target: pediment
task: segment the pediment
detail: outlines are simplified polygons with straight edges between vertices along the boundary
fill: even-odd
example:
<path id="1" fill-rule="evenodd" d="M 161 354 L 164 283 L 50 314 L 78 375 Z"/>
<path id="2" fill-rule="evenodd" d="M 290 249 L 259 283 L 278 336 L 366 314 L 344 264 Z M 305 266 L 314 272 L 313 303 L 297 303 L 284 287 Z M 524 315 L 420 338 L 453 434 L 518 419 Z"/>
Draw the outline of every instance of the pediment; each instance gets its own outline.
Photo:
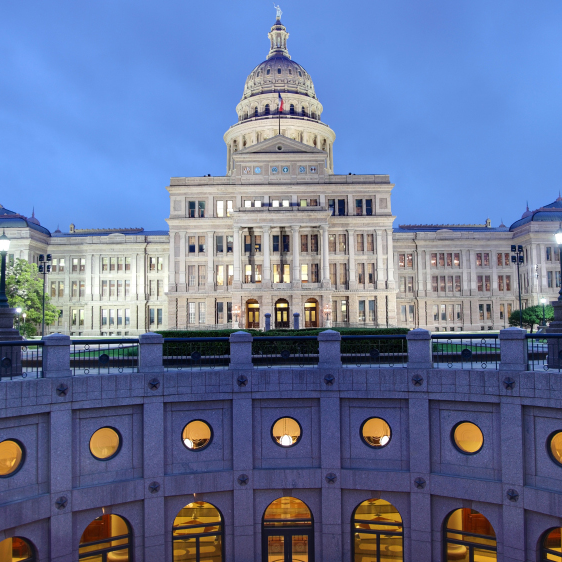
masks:
<path id="1" fill-rule="evenodd" d="M 240 150 L 234 154 L 234 156 L 246 154 L 277 153 L 277 154 L 286 153 L 302 153 L 302 154 L 306 153 L 320 155 L 326 155 L 325 151 L 298 141 L 289 138 L 282 135 L 276 135 L 276 136 L 247 147 Z"/>

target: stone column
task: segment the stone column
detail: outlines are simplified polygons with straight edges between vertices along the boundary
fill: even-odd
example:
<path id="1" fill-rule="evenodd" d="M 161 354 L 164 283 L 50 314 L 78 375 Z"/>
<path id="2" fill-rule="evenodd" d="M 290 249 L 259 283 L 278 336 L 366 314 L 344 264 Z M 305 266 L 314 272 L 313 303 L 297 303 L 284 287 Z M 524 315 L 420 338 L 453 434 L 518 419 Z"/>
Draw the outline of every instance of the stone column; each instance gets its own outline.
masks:
<path id="1" fill-rule="evenodd" d="M 431 335 L 429 331 L 422 329 L 413 329 L 406 335 L 408 346 L 408 369 L 429 369 L 433 368 L 432 355 Z"/>
<path id="2" fill-rule="evenodd" d="M 292 284 L 292 288 L 300 288 L 300 252 L 299 227 L 300 226 L 296 225 L 291 226 L 292 231 L 293 245 L 293 261 Z"/>
<path id="3" fill-rule="evenodd" d="M 139 336 L 139 372 L 144 373 L 148 373 L 163 372 L 163 336 L 159 334 L 149 332 Z"/>
<path id="4" fill-rule="evenodd" d="M 330 288 L 329 256 L 329 245 L 328 228 L 328 224 L 324 225 L 321 225 L 322 234 L 321 247 L 322 271 L 322 288 Z"/>
<path id="5" fill-rule="evenodd" d="M 253 368 L 252 359 L 252 344 L 253 338 L 251 334 L 247 332 L 239 331 L 231 334 L 229 339 L 230 343 L 230 368 L 246 370 Z"/>
<path id="6" fill-rule="evenodd" d="M 527 371 L 527 342 L 525 338 L 526 330 L 514 327 L 500 330 L 499 338 L 500 344 L 501 360 L 499 364 L 499 370 L 523 371 Z"/>
<path id="7" fill-rule="evenodd" d="M 349 275 L 348 282 L 348 286 L 349 290 L 355 290 L 357 287 L 356 271 L 355 258 L 355 231 L 351 229 L 347 229 L 348 245 Z M 353 320 L 351 314 L 349 315 L 350 321 L 355 321 L 356 321 L 356 318 Z"/>
<path id="8" fill-rule="evenodd" d="M 240 236 L 240 226 L 233 226 L 234 233 L 233 240 L 233 258 L 234 268 L 233 289 L 241 289 L 241 259 Z"/>
<path id="9" fill-rule="evenodd" d="M 5 366 L 0 365 L 0 378 L 3 376 L 20 376 L 22 372 L 21 353 L 21 347 L 17 346 L 5 346 L 0 348 L 0 361 L 7 359 Z M 14 318 L 16 313 L 15 309 L 7 307 L 0 307 L 0 341 L 13 341 L 24 340 L 17 329 L 13 329 Z"/>
<path id="10" fill-rule="evenodd" d="M 374 235 L 376 238 L 376 261 L 377 273 L 376 288 L 380 290 L 381 289 L 385 289 L 386 287 L 384 272 L 383 250 L 382 243 L 382 236 L 385 234 L 381 231 L 375 231 Z"/>
<path id="11" fill-rule="evenodd" d="M 387 287 L 390 291 L 395 289 L 394 268 L 393 262 L 394 258 L 393 246 L 392 235 L 392 230 L 386 230 L 387 244 Z"/>
<path id="12" fill-rule="evenodd" d="M 318 368 L 335 369 L 341 368 L 342 364 L 341 359 L 341 334 L 333 330 L 327 330 L 322 332 L 318 335 L 319 349 L 319 361 Z"/>
<path id="13" fill-rule="evenodd" d="M 207 237 L 206 241 L 207 249 L 207 289 L 209 292 L 213 292 L 215 287 L 214 282 L 214 231 L 207 231 Z"/>
<path id="14" fill-rule="evenodd" d="M 270 253 L 271 255 L 270 246 L 270 226 L 265 224 L 262 228 L 262 233 L 263 262 L 262 281 L 262 288 L 267 289 L 271 288 L 271 272 Z"/>
<path id="15" fill-rule="evenodd" d="M 70 337 L 62 334 L 53 334 L 43 338 L 44 343 L 43 350 L 43 377 L 66 377 L 71 376 L 70 361 Z"/>

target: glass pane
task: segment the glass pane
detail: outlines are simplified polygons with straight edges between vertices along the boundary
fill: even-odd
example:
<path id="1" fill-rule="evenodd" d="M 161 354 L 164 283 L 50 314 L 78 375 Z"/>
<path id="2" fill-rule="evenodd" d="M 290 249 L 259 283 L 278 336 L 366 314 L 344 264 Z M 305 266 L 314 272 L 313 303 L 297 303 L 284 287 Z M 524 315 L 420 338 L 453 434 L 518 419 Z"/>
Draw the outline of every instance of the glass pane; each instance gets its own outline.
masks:
<path id="1" fill-rule="evenodd" d="M 354 541 L 354 562 L 377 562 L 377 534 L 356 533 Z"/>
<path id="2" fill-rule="evenodd" d="M 308 549 L 308 536 L 304 535 L 295 535 L 291 537 L 292 541 L 292 562 L 309 562 Z"/>
<path id="3" fill-rule="evenodd" d="M 284 536 L 269 536 L 267 548 L 268 558 L 267 557 L 268 562 L 284 562 Z"/>
<path id="4" fill-rule="evenodd" d="M 403 541 L 402 537 L 380 535 L 380 561 L 383 562 L 387 561 L 398 562 L 403 562 Z"/>
<path id="5" fill-rule="evenodd" d="M 484 550 L 485 549 L 474 548 L 474 562 L 494 562 L 497 560 L 497 556 L 496 552 Z"/>
<path id="6" fill-rule="evenodd" d="M 398 532 L 402 531 L 402 520 L 398 511 L 393 505 L 386 501 L 381 499 L 369 499 L 362 503 L 355 511 L 354 519 L 365 521 L 360 523 L 355 523 L 355 527 L 359 529 L 367 529 L 390 530 Z"/>
<path id="7" fill-rule="evenodd" d="M 22 458 L 22 448 L 14 441 L 10 440 L 6 440 L 0 443 L 0 476 L 6 476 L 17 470 L 20 465 Z"/>
<path id="8" fill-rule="evenodd" d="M 196 532 L 200 533 L 216 531 L 221 521 L 221 517 L 219 512 L 213 505 L 206 502 L 193 502 L 184 507 L 175 518 L 173 526 L 178 527 L 190 525 L 202 525 L 202 527 L 196 527 Z M 176 536 L 191 534 L 191 529 L 174 529 L 173 534 Z"/>
<path id="9" fill-rule="evenodd" d="M 467 546 L 450 543 L 447 543 L 447 562 L 469 562 L 469 549 Z"/>
<path id="10" fill-rule="evenodd" d="M 550 448 L 553 456 L 555 460 L 562 464 L 562 432 L 557 432 L 551 439 Z"/>
<path id="11" fill-rule="evenodd" d="M 222 544 L 220 534 L 215 536 L 200 537 L 199 541 L 200 557 L 200 562 L 222 562 Z"/>
<path id="12" fill-rule="evenodd" d="M 181 562 L 196 561 L 197 557 L 197 539 L 193 537 L 192 539 L 175 541 L 173 543 L 173 562 Z"/>
<path id="13" fill-rule="evenodd" d="M 129 548 L 125 549 L 119 550 L 112 552 L 107 553 L 107 562 L 129 562 L 130 559 L 129 554 Z"/>
<path id="14" fill-rule="evenodd" d="M 463 422 L 456 426 L 454 433 L 454 440 L 458 448 L 463 452 L 472 454 L 477 452 L 483 447 L 483 435 L 479 427 L 472 423 L 468 422 Z"/>
<path id="15" fill-rule="evenodd" d="M 549 532 L 543 541 L 543 547 L 551 551 L 558 552 L 562 552 L 562 537 L 561 539 L 562 532 L 562 528 L 558 527 Z M 554 558 L 548 558 L 554 560 L 559 560 L 554 554 Z"/>
<path id="16" fill-rule="evenodd" d="M 545 559 L 545 560 L 557 562 L 562 562 L 562 557 L 553 554 L 547 553 Z"/>
<path id="17" fill-rule="evenodd" d="M 97 556 L 93 556 L 85 558 L 80 558 L 80 562 L 103 562 L 101 554 Z"/>
<path id="18" fill-rule="evenodd" d="M 17 562 L 30 560 L 32 556 L 32 552 L 31 548 L 27 542 L 19 538 L 15 537 L 6 539 L 0 543 L 0 562 Z"/>
<path id="19" fill-rule="evenodd" d="M 295 444 L 301 436 L 301 428 L 297 421 L 292 418 L 285 417 L 276 421 L 272 429 L 272 435 L 275 441 L 280 445 L 284 447 L 289 447 Z"/>
<path id="20" fill-rule="evenodd" d="M 368 445 L 379 448 L 385 446 L 390 442 L 391 436 L 391 431 L 390 427 L 386 421 L 380 418 L 370 418 L 363 423 L 362 430 L 362 437 Z"/>
<path id="21" fill-rule="evenodd" d="M 90 440 L 90 450 L 93 456 L 99 459 L 108 459 L 117 453 L 120 445 L 120 438 L 118 433 L 114 429 L 107 427 L 98 430 L 93 434 Z"/>
<path id="22" fill-rule="evenodd" d="M 272 502 L 267 509 L 264 516 L 264 520 L 267 521 L 299 519 L 311 519 L 311 514 L 307 506 L 300 500 L 293 497 L 282 497 Z"/>
<path id="23" fill-rule="evenodd" d="M 199 420 L 195 420 L 187 424 L 184 428 L 182 434 L 182 439 L 185 446 L 189 449 L 195 450 L 200 449 L 208 445 L 211 439 L 211 429 L 209 425 L 203 421 Z"/>

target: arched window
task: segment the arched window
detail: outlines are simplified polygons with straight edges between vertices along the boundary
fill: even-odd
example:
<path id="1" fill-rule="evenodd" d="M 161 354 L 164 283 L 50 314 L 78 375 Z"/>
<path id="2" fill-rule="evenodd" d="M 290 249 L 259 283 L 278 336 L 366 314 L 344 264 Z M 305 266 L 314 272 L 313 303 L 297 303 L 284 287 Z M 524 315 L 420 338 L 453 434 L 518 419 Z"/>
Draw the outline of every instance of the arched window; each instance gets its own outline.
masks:
<path id="1" fill-rule="evenodd" d="M 301 115 L 305 117 L 307 116 L 305 107 L 303 106 L 302 105 Z"/>
<path id="2" fill-rule="evenodd" d="M 82 559 L 103 562 L 128 562 L 133 560 L 132 551 L 132 534 L 128 522 L 120 516 L 111 514 L 105 514 L 92 521 L 84 531 L 80 540 L 79 549 L 79 559 Z"/>
<path id="3" fill-rule="evenodd" d="M 35 549 L 31 543 L 24 539 L 19 537 L 12 537 L 4 540 L 0 542 L 0 562 L 36 562 L 37 558 Z"/>
<path id="4" fill-rule="evenodd" d="M 278 68 L 278 75 L 280 75 L 282 71 L 281 72 L 281 68 Z"/>
<path id="5" fill-rule="evenodd" d="M 294 104 L 290 104 L 290 114 L 293 115 L 295 114 L 295 108 Z"/>
<path id="6" fill-rule="evenodd" d="M 259 77 L 261 72 L 259 71 L 258 70 L 256 77 Z"/>
<path id="7" fill-rule="evenodd" d="M 289 72 L 289 75 L 292 75 L 292 71 L 290 68 L 288 72 Z"/>
<path id="8" fill-rule="evenodd" d="M 265 109 L 265 115 L 270 115 L 270 105 L 268 104 L 266 104 Z"/>
<path id="9" fill-rule="evenodd" d="M 262 560 L 266 562 L 277 561 L 282 562 L 302 560 L 314 560 L 314 526 L 311 512 L 304 502 L 294 497 L 281 497 L 270 504 L 264 513 L 262 527 Z"/>
<path id="10" fill-rule="evenodd" d="M 244 114 L 244 120 L 248 119 L 248 111 L 245 111 Z"/>
<path id="11" fill-rule="evenodd" d="M 351 535 L 354 561 L 370 560 L 390 560 L 397 562 L 403 562 L 403 528 L 402 519 L 397 509 L 387 501 L 380 499 L 370 499 L 361 503 L 355 510 L 353 514 Z"/>
<path id="12" fill-rule="evenodd" d="M 311 118 L 315 120 L 316 118 L 316 114 L 317 113 L 313 112 L 312 111 Z"/>
<path id="13" fill-rule="evenodd" d="M 541 542 L 540 555 L 540 562 L 562 562 L 562 528 L 558 527 L 551 529 L 544 534 Z"/>
<path id="14" fill-rule="evenodd" d="M 193 502 L 184 507 L 175 518 L 173 525 L 173 562 L 208 560 L 214 562 L 222 562 L 224 558 L 223 519 L 217 508 L 208 502 Z"/>
<path id="15" fill-rule="evenodd" d="M 446 562 L 482 560 L 493 562 L 497 560 L 495 531 L 485 516 L 476 511 L 466 508 L 462 508 L 454 511 L 446 518 L 444 528 L 444 558 Z"/>
<path id="16" fill-rule="evenodd" d="M 254 112 L 254 116 L 257 117 L 259 116 L 259 113 L 258 108 L 256 105 Z"/>
<path id="17" fill-rule="evenodd" d="M 266 72 L 266 75 L 270 75 L 270 69 L 268 68 Z"/>

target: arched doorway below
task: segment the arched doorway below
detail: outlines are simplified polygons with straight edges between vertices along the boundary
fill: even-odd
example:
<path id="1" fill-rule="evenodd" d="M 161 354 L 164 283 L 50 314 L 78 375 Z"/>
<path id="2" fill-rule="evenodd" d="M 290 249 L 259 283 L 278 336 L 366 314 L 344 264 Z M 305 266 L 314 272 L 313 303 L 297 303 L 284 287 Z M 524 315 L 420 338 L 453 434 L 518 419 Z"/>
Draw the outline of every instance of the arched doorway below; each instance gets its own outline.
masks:
<path id="1" fill-rule="evenodd" d="M 444 561 L 449 562 L 472 562 L 476 560 L 480 562 L 495 562 L 497 559 L 495 531 L 485 516 L 478 512 L 467 508 L 462 508 L 454 511 L 445 519 L 444 532 Z"/>
<path id="2" fill-rule="evenodd" d="M 14 537 L 12 538 L 8 538 L 0 542 L 0 562 L 36 562 L 35 548 L 26 540 L 19 537 Z"/>
<path id="3" fill-rule="evenodd" d="M 259 328 L 260 314 L 260 306 L 257 300 L 251 299 L 246 302 L 246 328 L 252 328 L 257 329 Z"/>
<path id="4" fill-rule="evenodd" d="M 402 519 L 397 509 L 387 501 L 380 499 L 370 499 L 363 502 L 355 509 L 352 520 L 352 538 L 353 562 L 374 561 L 403 562 L 403 530 Z"/>
<path id="5" fill-rule="evenodd" d="M 131 545 L 132 534 L 128 522 L 120 516 L 111 514 L 105 514 L 92 521 L 84 531 L 80 540 L 79 549 L 79 560 L 101 562 L 129 562 L 133 560 Z"/>
<path id="6" fill-rule="evenodd" d="M 289 314 L 290 310 L 288 301 L 284 299 L 279 299 L 275 304 L 275 328 L 290 328 Z"/>
<path id="7" fill-rule="evenodd" d="M 305 318 L 305 328 L 318 328 L 318 316 L 319 304 L 316 299 L 311 298 L 306 301 L 304 306 Z"/>
<path id="8" fill-rule="evenodd" d="M 544 534 L 541 543 L 541 547 L 540 562 L 562 562 L 562 528 L 558 527 L 551 529 Z"/>
<path id="9" fill-rule="evenodd" d="M 262 562 L 314 562 L 314 532 L 312 515 L 305 503 L 295 497 L 282 497 L 272 502 L 264 512 L 262 527 Z"/>
<path id="10" fill-rule="evenodd" d="M 173 524 L 173 562 L 222 562 L 224 558 L 223 523 L 222 517 L 218 509 L 210 503 L 204 502 L 193 502 L 182 508 L 176 517 Z"/>

